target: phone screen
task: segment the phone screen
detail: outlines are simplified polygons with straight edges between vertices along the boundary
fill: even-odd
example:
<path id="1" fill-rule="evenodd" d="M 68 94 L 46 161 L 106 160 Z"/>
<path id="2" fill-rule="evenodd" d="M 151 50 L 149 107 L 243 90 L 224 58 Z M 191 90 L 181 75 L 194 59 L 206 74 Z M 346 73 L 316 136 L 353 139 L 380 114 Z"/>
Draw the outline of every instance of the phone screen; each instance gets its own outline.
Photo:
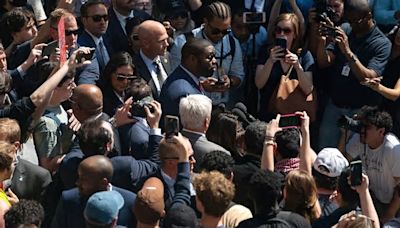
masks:
<path id="1" fill-rule="evenodd" d="M 179 132 L 179 118 L 176 116 L 172 116 L 168 115 L 166 116 L 165 117 L 165 132 L 166 138 L 170 138 L 175 135 L 177 136 Z"/>
<path id="2" fill-rule="evenodd" d="M 351 178 L 350 178 L 352 187 L 353 186 L 357 186 L 361 185 L 362 181 L 362 163 L 359 159 L 358 161 L 354 161 L 350 163 L 351 174 Z"/>
<path id="3" fill-rule="evenodd" d="M 244 12 L 243 15 L 243 23 L 248 24 L 260 24 L 265 23 L 266 19 L 266 15 L 265 12 Z"/>
<path id="4" fill-rule="evenodd" d="M 47 46 L 43 47 L 42 54 L 42 56 L 49 56 L 55 52 L 58 47 L 58 40 L 54 40 L 56 41 L 53 41 L 47 44 Z"/>
<path id="5" fill-rule="evenodd" d="M 295 114 L 290 114 L 288 115 L 282 115 L 279 122 L 279 127 L 284 128 L 296 128 L 300 126 L 301 124 L 300 116 L 299 116 Z"/>
<path id="6" fill-rule="evenodd" d="M 279 46 L 286 50 L 287 48 L 287 40 L 283 38 L 276 38 L 276 46 Z"/>

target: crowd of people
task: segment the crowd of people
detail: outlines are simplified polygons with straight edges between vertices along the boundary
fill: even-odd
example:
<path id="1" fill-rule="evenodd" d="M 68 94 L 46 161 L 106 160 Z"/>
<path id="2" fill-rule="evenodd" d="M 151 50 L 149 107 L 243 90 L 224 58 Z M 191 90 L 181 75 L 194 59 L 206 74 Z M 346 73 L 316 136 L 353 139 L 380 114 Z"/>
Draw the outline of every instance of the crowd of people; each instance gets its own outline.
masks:
<path id="1" fill-rule="evenodd" d="M 400 93 L 400 5 L 398 0 L 76 0 L 0 0 L 0 227 L 202 227 L 206 228 L 265 227 L 400 227 L 400 110 L 398 100 Z M 294 82 L 292 89 L 283 88 L 287 82 Z"/>

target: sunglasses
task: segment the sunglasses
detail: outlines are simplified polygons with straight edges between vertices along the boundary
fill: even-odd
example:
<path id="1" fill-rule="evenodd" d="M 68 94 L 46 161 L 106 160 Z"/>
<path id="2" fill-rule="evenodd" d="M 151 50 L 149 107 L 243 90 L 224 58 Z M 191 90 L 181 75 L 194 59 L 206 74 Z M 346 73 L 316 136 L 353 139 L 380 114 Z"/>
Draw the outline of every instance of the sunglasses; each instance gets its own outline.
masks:
<path id="1" fill-rule="evenodd" d="M 188 13 L 186 12 L 182 12 L 177 14 L 172 15 L 169 17 L 171 20 L 175 20 L 179 18 L 186 19 L 188 17 Z"/>
<path id="2" fill-rule="evenodd" d="M 220 35 L 218 34 L 226 35 L 231 32 L 231 29 L 230 28 L 223 30 L 221 30 L 210 25 L 209 26 L 211 29 L 211 34 L 214 35 Z"/>
<path id="3" fill-rule="evenodd" d="M 108 14 L 104 14 L 106 15 L 98 15 L 88 16 L 86 17 L 93 18 L 91 19 L 95 22 L 99 22 L 103 19 L 106 23 L 109 19 L 109 18 Z"/>
<path id="4" fill-rule="evenodd" d="M 277 26 L 276 25 L 275 32 L 277 34 L 281 34 L 282 32 L 286 35 L 290 35 L 288 34 L 292 33 L 292 29 L 288 28 L 284 28 Z"/>
<path id="5" fill-rule="evenodd" d="M 128 75 L 123 75 L 117 74 L 116 77 L 117 75 L 116 79 L 121 82 L 125 80 L 132 81 L 137 78 L 136 76 L 132 75 L 126 76 Z"/>
<path id="6" fill-rule="evenodd" d="M 74 36 L 78 35 L 79 30 L 77 29 L 75 30 L 65 30 L 65 36 L 76 35 Z"/>

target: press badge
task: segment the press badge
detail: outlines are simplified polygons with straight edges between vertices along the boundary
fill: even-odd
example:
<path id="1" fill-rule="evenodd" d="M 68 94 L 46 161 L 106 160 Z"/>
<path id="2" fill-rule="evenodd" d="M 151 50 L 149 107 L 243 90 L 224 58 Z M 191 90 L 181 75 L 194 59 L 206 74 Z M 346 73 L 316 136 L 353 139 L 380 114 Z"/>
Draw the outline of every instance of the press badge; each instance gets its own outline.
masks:
<path id="1" fill-rule="evenodd" d="M 343 66 L 341 74 L 343 76 L 348 77 L 351 69 L 349 65 L 347 64 Z"/>

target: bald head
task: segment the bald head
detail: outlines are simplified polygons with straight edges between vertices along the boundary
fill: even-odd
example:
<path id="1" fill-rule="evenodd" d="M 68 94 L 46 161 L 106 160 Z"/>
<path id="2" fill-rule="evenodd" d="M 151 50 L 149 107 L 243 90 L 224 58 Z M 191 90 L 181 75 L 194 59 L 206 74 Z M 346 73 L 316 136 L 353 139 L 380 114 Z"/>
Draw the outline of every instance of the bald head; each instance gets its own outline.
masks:
<path id="1" fill-rule="evenodd" d="M 87 84 L 83 84 L 78 86 L 74 89 L 73 94 L 71 99 L 75 104 L 73 108 L 74 113 L 81 122 L 92 116 L 98 115 L 102 112 L 103 104 L 103 96 L 101 90 L 95 85 Z"/>
<path id="2" fill-rule="evenodd" d="M 146 20 L 139 25 L 138 32 L 140 47 L 143 52 L 147 57 L 152 59 L 159 55 L 164 55 L 165 51 L 168 46 L 168 35 L 166 30 L 164 26 L 159 22 L 152 20 Z"/>
<path id="3" fill-rule="evenodd" d="M 100 155 L 95 155 L 87 158 L 82 161 L 79 166 L 79 169 L 82 173 L 89 174 L 94 178 L 98 178 L 100 179 L 105 178 L 109 180 L 111 180 L 111 179 L 113 175 L 113 167 L 111 161 L 106 156 Z"/>
<path id="4" fill-rule="evenodd" d="M 196 56 L 200 54 L 205 52 L 208 47 L 213 46 L 209 41 L 204 39 L 192 38 L 193 39 L 189 39 L 189 41 L 184 44 L 181 51 L 182 59 L 183 61 L 189 57 L 190 55 L 194 55 Z"/>

